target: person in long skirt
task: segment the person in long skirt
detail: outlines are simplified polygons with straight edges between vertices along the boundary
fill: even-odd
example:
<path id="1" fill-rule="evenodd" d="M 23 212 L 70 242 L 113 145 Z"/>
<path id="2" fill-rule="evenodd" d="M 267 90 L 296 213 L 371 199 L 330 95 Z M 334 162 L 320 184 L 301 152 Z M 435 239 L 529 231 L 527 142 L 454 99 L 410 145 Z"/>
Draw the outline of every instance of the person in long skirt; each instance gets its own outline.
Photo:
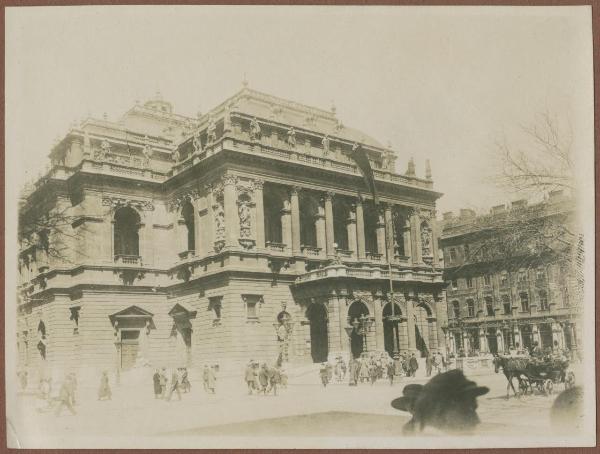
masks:
<path id="1" fill-rule="evenodd" d="M 208 376 L 207 385 L 208 391 L 215 395 L 216 391 L 216 375 L 215 368 L 216 367 L 212 366 L 208 368 Z"/>
<path id="2" fill-rule="evenodd" d="M 159 399 L 161 397 L 162 391 L 160 374 L 159 369 L 156 369 L 154 374 L 153 377 L 153 385 L 154 389 L 155 399 Z"/>
<path id="3" fill-rule="evenodd" d="M 250 360 L 245 369 L 245 379 L 248 389 L 248 394 L 251 395 L 255 388 L 255 371 L 254 364 L 253 360 Z"/>
<path id="4" fill-rule="evenodd" d="M 71 414 L 75 415 L 76 411 L 72 405 L 72 379 L 70 375 L 67 375 L 60 389 L 58 399 L 58 404 L 55 412 L 56 416 L 60 416 L 63 406 L 70 410 Z"/>
<path id="5" fill-rule="evenodd" d="M 109 383 L 109 379 L 107 371 L 103 371 L 100 382 L 100 385 L 98 393 L 98 400 L 111 400 L 112 396 L 111 389 Z"/>

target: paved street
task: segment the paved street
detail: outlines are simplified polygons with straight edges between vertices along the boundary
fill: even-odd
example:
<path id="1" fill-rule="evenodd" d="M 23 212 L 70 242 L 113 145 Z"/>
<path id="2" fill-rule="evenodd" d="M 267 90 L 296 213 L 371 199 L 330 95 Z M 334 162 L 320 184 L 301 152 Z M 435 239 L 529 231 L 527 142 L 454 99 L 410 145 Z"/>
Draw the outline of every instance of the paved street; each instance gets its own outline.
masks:
<path id="1" fill-rule="evenodd" d="M 96 401 L 96 388 L 80 386 L 78 393 L 77 415 L 73 416 L 65 409 L 60 417 L 41 409 L 44 404 L 31 393 L 22 394 L 18 397 L 24 411 L 11 421 L 15 431 L 24 444 L 32 447 L 40 445 L 77 446 L 82 438 L 90 439 L 111 434 L 111 439 L 103 439 L 101 446 L 112 446 L 125 443 L 135 446 L 141 436 L 153 437 L 149 447 L 159 443 L 171 444 L 197 437 L 204 440 L 211 436 L 257 437 L 261 436 L 344 437 L 366 436 L 373 437 L 401 437 L 401 427 L 408 419 L 408 414 L 393 409 L 390 405 L 391 400 L 401 395 L 403 386 L 408 382 L 424 383 L 425 379 L 405 379 L 393 386 L 383 379 L 374 385 L 364 384 L 356 387 L 335 383 L 325 388 L 319 383 L 318 368 L 306 367 L 290 372 L 290 384 L 276 396 L 248 395 L 241 377 L 220 377 L 216 396 L 204 393 L 198 374 L 192 376 L 192 392 L 170 402 L 154 399 L 151 380 L 152 370 L 146 370 L 136 377 L 124 377 L 121 386 L 113 386 L 113 401 Z M 482 423 L 479 432 L 491 435 L 514 434 L 545 435 L 549 426 L 549 410 L 554 397 L 536 395 L 506 400 L 506 381 L 503 375 L 489 371 L 483 375 L 471 375 L 478 383 L 490 387 L 491 392 L 479 399 L 479 413 Z"/>

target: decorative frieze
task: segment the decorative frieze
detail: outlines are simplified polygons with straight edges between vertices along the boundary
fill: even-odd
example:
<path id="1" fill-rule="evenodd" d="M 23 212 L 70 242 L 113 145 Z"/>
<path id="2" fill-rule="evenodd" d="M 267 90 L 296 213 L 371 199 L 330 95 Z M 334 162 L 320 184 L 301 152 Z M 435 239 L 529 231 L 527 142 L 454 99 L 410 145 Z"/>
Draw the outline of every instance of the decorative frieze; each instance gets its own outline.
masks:
<path id="1" fill-rule="evenodd" d="M 137 199 L 117 197 L 111 196 L 104 196 L 102 199 L 102 205 L 110 207 L 113 210 L 126 206 L 132 207 L 142 211 L 154 211 L 154 204 L 150 201 Z"/>
<path id="2" fill-rule="evenodd" d="M 176 195 L 169 200 L 168 205 L 168 210 L 173 211 L 180 208 L 187 201 L 197 200 L 200 196 L 200 191 L 194 188 L 190 188 L 176 194 Z"/>

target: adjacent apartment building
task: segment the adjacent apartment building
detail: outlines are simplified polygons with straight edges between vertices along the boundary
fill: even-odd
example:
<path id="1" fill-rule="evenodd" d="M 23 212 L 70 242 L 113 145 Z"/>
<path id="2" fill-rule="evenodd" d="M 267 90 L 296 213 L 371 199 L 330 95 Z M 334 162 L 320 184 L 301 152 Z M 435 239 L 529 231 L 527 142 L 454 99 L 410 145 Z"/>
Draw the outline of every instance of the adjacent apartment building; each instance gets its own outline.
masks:
<path id="1" fill-rule="evenodd" d="M 578 233 L 575 204 L 573 199 L 556 190 L 549 194 L 543 202 L 530 205 L 524 200 L 513 202 L 510 207 L 503 205 L 493 207 L 488 215 L 476 216 L 472 210 L 462 209 L 458 217 L 451 213 L 445 213 L 442 221 L 440 245 L 445 265 L 444 275 L 448 305 L 448 325 L 444 327 L 448 350 L 454 354 L 502 353 L 513 347 L 531 348 L 535 341 L 543 348 L 576 350 L 582 336 L 579 318 L 582 313 L 582 280 L 578 272 L 581 266 L 582 238 Z"/>

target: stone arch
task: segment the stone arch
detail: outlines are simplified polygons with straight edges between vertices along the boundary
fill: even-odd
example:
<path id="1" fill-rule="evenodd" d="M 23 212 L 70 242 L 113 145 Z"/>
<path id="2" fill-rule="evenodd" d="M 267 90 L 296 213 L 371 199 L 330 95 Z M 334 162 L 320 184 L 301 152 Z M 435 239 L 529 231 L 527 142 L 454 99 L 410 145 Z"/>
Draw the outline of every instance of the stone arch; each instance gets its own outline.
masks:
<path id="1" fill-rule="evenodd" d="M 417 349 L 420 353 L 421 357 L 425 357 L 429 353 L 437 348 L 437 321 L 433 311 L 429 304 L 425 302 L 420 302 L 415 308 L 415 336 Z"/>
<path id="2" fill-rule="evenodd" d="M 368 305 L 361 299 L 355 299 L 348 308 L 348 322 L 353 328 L 350 334 L 350 341 L 351 351 L 354 358 L 358 357 L 368 348 L 365 344 L 366 336 L 367 334 L 364 329 L 360 324 L 361 320 L 369 316 L 370 313 Z"/>
<path id="3" fill-rule="evenodd" d="M 391 357 L 400 350 L 401 343 L 400 338 L 404 334 L 404 330 L 401 324 L 401 318 L 403 314 L 401 307 L 398 301 L 393 301 L 393 305 L 388 301 L 383 307 L 382 311 L 384 342 L 384 348 Z"/>
<path id="4" fill-rule="evenodd" d="M 310 324 L 311 355 L 314 362 L 322 362 L 327 361 L 329 351 L 328 332 L 328 311 L 326 305 L 320 302 L 313 302 L 307 306 L 305 315 Z"/>

